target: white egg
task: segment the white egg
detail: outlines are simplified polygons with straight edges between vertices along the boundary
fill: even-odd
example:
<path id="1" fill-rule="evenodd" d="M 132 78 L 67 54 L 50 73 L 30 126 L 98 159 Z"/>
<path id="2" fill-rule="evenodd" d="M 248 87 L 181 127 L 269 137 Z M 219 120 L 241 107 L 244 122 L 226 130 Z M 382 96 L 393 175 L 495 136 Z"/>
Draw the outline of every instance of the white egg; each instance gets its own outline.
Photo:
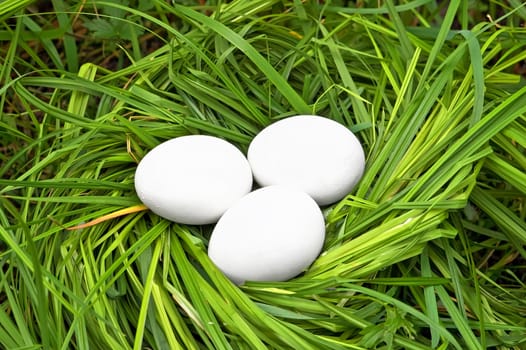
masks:
<path id="1" fill-rule="evenodd" d="M 325 117 L 306 115 L 301 115 L 280 120 L 263 129 L 253 140 L 250 145 L 247 156 L 255 179 L 261 186 L 278 185 L 286 185 L 295 187 L 308 193 L 320 205 L 325 205 L 338 201 L 350 192 L 360 179 L 363 173 L 365 165 L 365 158 L 363 149 L 357 137 L 343 125 Z"/>
<path id="2" fill-rule="evenodd" d="M 155 213 L 167 219 L 184 224 L 208 224 L 216 222 L 223 213 L 233 204 L 252 189 L 252 173 L 248 162 L 244 155 L 233 145 L 219 138 L 201 135 L 192 135 L 175 138 L 158 145 L 147 154 L 140 162 L 135 173 L 135 189 L 142 202 Z"/>
<path id="3" fill-rule="evenodd" d="M 321 251 L 325 237 L 325 229 L 324 218 L 320 209 L 314 200 L 305 193 L 290 187 L 282 186 L 270 186 L 252 192 L 242 198 L 224 213 L 214 228 L 209 242 L 208 255 L 218 268 L 235 283 L 240 284 L 247 280 L 258 281 L 285 281 L 301 273 L 314 261 Z"/>

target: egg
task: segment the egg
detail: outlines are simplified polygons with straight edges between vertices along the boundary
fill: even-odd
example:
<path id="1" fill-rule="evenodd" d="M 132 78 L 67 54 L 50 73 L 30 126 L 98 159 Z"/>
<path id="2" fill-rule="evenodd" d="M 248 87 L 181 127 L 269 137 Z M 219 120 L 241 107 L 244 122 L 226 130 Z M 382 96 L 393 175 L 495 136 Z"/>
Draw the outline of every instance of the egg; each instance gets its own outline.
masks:
<path id="1" fill-rule="evenodd" d="M 172 139 L 157 146 L 144 156 L 137 168 L 135 174 L 135 189 L 140 200 L 152 211 L 162 217 L 180 223 L 197 225 L 215 223 L 224 212 L 238 200 L 249 192 L 252 188 L 253 179 L 249 163 L 241 151 L 227 141 L 215 137 L 202 135 L 191 135 Z"/>
<path id="2" fill-rule="evenodd" d="M 327 118 L 311 115 L 300 115 L 280 120 L 267 127 L 255 136 L 249 147 L 247 156 L 256 182 L 261 186 L 278 185 L 292 186 L 306 192 L 320 205 L 327 205 L 340 200 L 350 192 L 359 181 L 364 171 L 365 165 L 365 155 L 360 142 L 356 136 L 342 124 Z"/>
<path id="3" fill-rule="evenodd" d="M 247 281 L 285 281 L 301 273 L 314 261 L 321 251 L 325 237 L 325 227 L 323 214 L 314 200 L 307 194 L 294 188 L 285 186 L 269 186 L 254 191 L 243 197 L 224 213 L 213 230 L 209 241 L 208 256 L 223 273 L 236 284 L 241 284 Z"/>

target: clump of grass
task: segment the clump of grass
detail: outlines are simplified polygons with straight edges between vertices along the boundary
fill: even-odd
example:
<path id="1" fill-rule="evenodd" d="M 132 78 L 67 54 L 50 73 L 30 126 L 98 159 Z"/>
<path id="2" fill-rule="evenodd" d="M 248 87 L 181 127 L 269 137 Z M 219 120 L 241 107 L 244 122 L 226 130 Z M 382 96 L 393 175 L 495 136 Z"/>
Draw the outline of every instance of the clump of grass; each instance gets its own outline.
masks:
<path id="1" fill-rule="evenodd" d="M 4 23 L 0 37 L 9 37 L 1 69 L 2 89 L 0 196 L 1 277 L 0 342 L 4 348 L 287 349 L 336 349 L 521 348 L 526 342 L 524 197 L 526 88 L 523 78 L 512 69 L 526 60 L 525 54 L 524 6 L 492 8 L 491 22 L 470 23 L 470 9 L 462 2 L 439 3 L 416 1 L 397 6 L 389 0 L 381 8 L 364 1 L 364 6 L 259 0 L 189 6 L 156 1 L 148 9 L 114 1 L 73 4 L 53 1 L 58 22 L 70 23 L 105 18 L 116 28 L 125 23 L 129 42 L 114 43 L 130 63 L 120 60 L 115 71 L 94 62 L 82 62 L 76 40 L 64 39 L 64 56 L 55 54 L 52 29 L 37 26 L 33 16 L 19 12 Z M 350 127 L 361 139 L 368 155 L 366 173 L 357 188 L 340 202 L 325 209 L 328 235 L 323 253 L 305 273 L 288 282 L 232 285 L 207 258 L 206 247 L 211 228 L 176 225 L 143 210 L 72 231 L 66 229 L 139 204 L 133 189 L 133 176 L 138 159 L 160 142 L 181 135 L 203 133 L 225 138 L 245 151 L 252 137 L 270 122 L 302 112 L 323 115 Z M 141 53 L 141 32 L 162 44 L 157 50 Z M 39 40 L 39 51 L 28 44 Z M 28 55 L 30 64 L 19 57 Z"/>

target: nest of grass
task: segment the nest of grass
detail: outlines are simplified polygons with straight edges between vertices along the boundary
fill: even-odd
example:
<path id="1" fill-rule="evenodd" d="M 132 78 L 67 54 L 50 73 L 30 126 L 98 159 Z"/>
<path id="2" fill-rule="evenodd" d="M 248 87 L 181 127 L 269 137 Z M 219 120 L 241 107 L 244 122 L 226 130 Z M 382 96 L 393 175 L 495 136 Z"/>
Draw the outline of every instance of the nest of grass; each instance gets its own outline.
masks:
<path id="1" fill-rule="evenodd" d="M 151 35 L 164 44 L 144 58 L 129 56 L 131 64 L 115 72 L 88 62 L 75 73 L 42 69 L 6 81 L 2 96 L 13 101 L 11 112 L 0 118 L 3 138 L 0 199 L 1 277 L 0 342 L 4 348 L 155 349 L 398 349 L 520 347 L 526 344 L 525 200 L 526 192 L 526 84 L 512 68 L 525 59 L 526 29 L 505 24 L 514 11 L 497 20 L 480 23 L 469 30 L 456 30 L 452 27 L 461 17 L 460 1 L 451 1 L 437 26 L 420 17 L 417 26 L 406 25 L 407 14 L 417 14 L 418 1 L 395 7 L 390 0 L 381 8 L 352 8 L 305 2 L 237 1 L 212 7 L 189 7 L 156 1 L 156 15 L 115 3 L 105 3 L 109 7 L 148 22 Z M 173 224 L 141 208 L 134 191 L 133 178 L 137 163 L 154 145 L 187 133 L 220 136 L 245 151 L 254 134 L 272 122 L 296 114 L 319 114 L 348 126 L 361 140 L 367 155 L 366 172 L 355 190 L 340 202 L 324 209 L 328 234 L 322 254 L 305 273 L 287 282 L 234 285 L 208 260 L 206 250 L 211 228 Z"/>

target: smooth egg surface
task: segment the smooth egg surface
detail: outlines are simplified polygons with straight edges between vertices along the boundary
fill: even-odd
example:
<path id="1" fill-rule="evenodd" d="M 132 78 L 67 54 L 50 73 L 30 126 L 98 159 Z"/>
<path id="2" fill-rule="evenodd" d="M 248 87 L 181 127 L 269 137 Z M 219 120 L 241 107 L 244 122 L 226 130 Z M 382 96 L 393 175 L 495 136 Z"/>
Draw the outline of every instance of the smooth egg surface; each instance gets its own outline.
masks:
<path id="1" fill-rule="evenodd" d="M 236 284 L 241 284 L 248 280 L 255 281 L 285 281 L 301 273 L 314 261 L 321 251 L 325 237 L 325 226 L 323 214 L 314 200 L 304 192 L 285 186 L 270 186 L 253 191 L 242 198 L 226 211 L 217 223 L 210 237 L 208 255 L 219 269 Z"/>
<path id="2" fill-rule="evenodd" d="M 294 187 L 306 192 L 320 205 L 327 205 L 340 200 L 350 192 L 360 179 L 365 167 L 365 155 L 360 142 L 356 136 L 342 124 L 327 118 L 311 115 L 301 115 L 283 119 L 270 125 L 257 134 L 250 144 L 247 157 L 252 169 L 256 182 L 262 186 L 277 185 L 285 185 Z"/>
<path id="3" fill-rule="evenodd" d="M 219 138 L 202 135 L 190 135 L 172 139 L 161 144 L 152 149 L 140 162 L 135 172 L 135 187 L 137 194 L 143 203 L 155 213 L 167 219 L 180 223 L 197 225 L 215 223 L 224 212 L 232 205 L 252 189 L 252 175 L 249 163 L 243 154 L 233 145 Z"/>

